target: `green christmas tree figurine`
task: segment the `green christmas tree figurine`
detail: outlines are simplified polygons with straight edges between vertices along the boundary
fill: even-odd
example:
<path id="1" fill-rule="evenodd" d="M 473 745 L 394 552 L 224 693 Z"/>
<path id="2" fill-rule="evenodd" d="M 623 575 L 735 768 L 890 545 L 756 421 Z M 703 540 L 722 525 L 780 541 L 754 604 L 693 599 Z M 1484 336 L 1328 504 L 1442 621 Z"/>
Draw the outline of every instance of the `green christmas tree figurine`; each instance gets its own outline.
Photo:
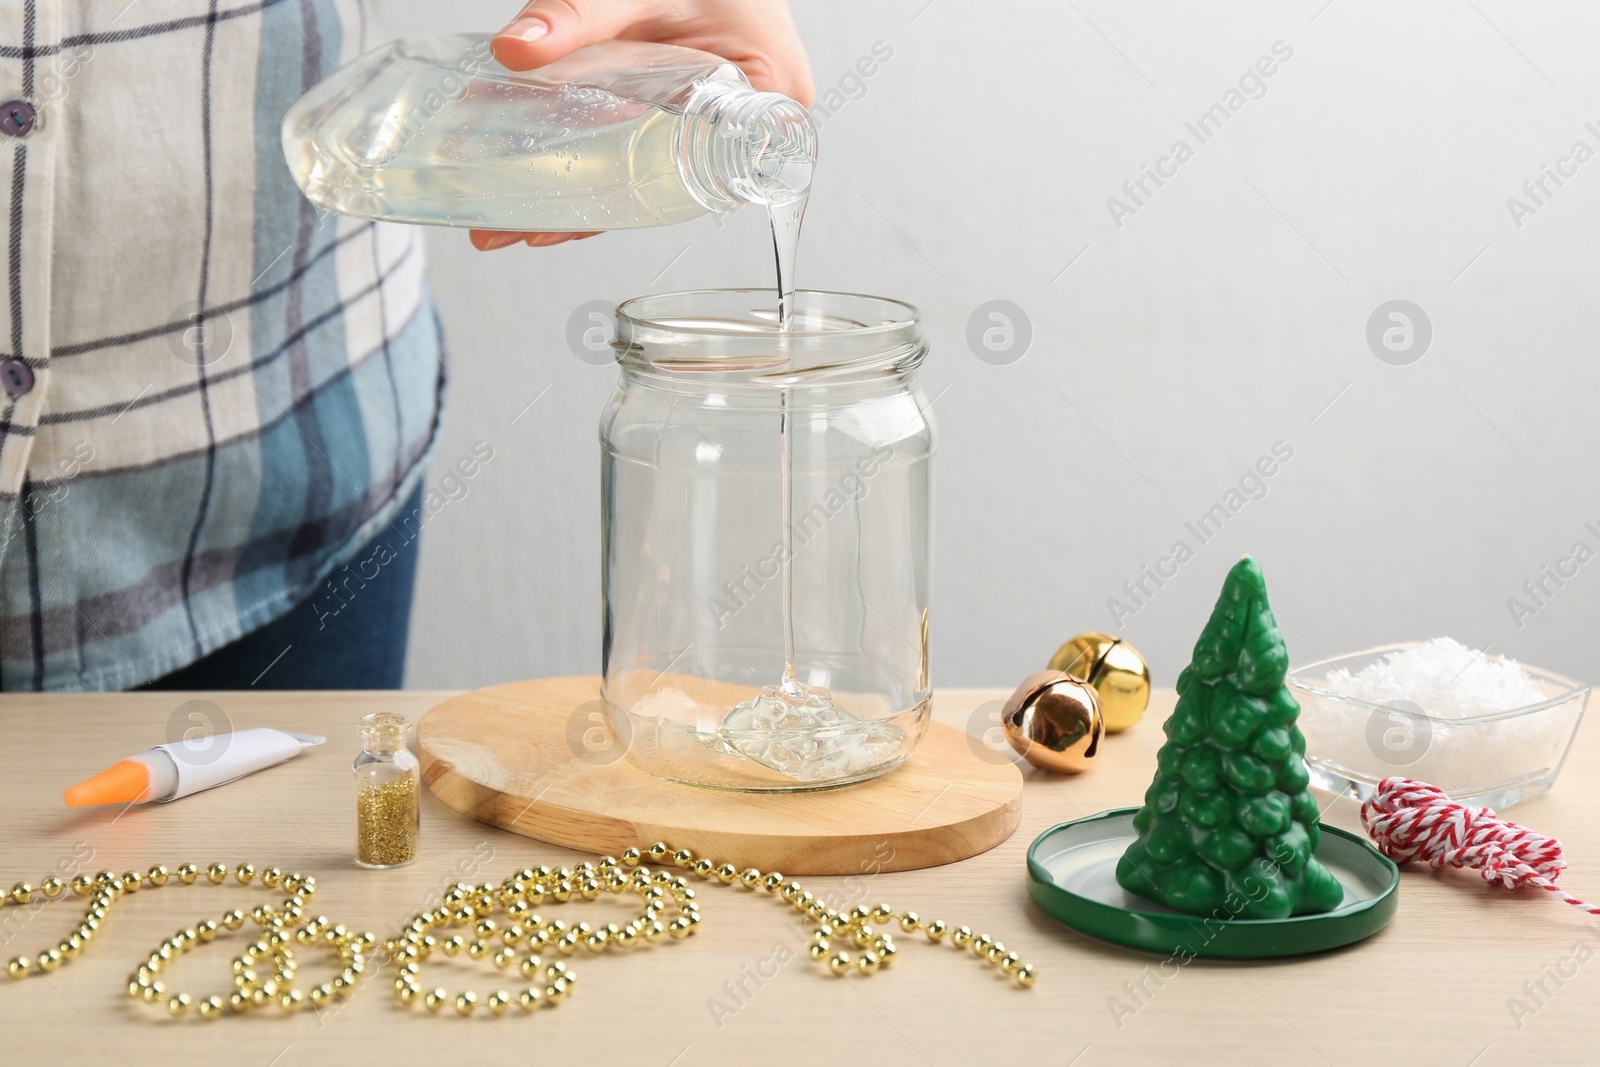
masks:
<path id="1" fill-rule="evenodd" d="M 1133 823 L 1139 835 L 1120 860 L 1115 875 L 1124 889 L 1186 913 L 1244 919 L 1271 919 L 1332 910 L 1342 901 L 1342 886 L 1313 855 L 1319 839 L 1318 809 L 1308 790 L 1304 736 L 1296 725 L 1299 707 L 1284 684 L 1288 655 L 1266 596 L 1263 577 L 1255 561 L 1247 556 L 1232 568 L 1210 618 L 1195 647 L 1191 664 L 1178 677 L 1179 702 L 1164 727 L 1168 739 L 1159 752 L 1157 772 Z"/>

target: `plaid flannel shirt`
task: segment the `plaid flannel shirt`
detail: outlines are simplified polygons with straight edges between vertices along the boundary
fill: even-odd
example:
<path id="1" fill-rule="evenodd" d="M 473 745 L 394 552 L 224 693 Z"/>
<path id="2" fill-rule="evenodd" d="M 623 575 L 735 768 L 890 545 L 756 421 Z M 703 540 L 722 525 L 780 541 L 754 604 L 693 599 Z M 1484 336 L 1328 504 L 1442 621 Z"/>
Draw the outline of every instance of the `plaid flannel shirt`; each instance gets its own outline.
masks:
<path id="1" fill-rule="evenodd" d="M 438 322 L 427 293 L 420 237 L 411 229 L 320 215 L 300 196 L 285 165 L 278 136 L 282 114 L 301 93 L 363 49 L 357 0 L 15 0 L 0 7 L 0 183 L 6 192 L 9 289 L 0 304 L 0 689 L 118 689 L 160 678 L 288 611 L 388 522 L 418 481 L 437 434 L 443 379 Z"/>

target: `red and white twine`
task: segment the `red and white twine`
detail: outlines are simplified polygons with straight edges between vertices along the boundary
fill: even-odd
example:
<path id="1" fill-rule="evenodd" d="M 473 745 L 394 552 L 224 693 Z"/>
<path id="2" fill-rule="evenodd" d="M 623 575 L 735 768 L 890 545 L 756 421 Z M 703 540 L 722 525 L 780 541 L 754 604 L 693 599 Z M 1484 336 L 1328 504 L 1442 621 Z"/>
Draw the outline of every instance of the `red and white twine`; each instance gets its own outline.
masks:
<path id="1" fill-rule="evenodd" d="M 1445 866 L 1478 870 L 1485 881 L 1513 889 L 1529 885 L 1552 892 L 1569 904 L 1600 916 L 1600 909 L 1564 892 L 1556 883 L 1566 865 L 1559 842 L 1500 818 L 1489 808 L 1470 808 L 1450 800 L 1444 791 L 1430 784 L 1402 777 L 1385 778 L 1361 808 L 1362 823 L 1383 854 L 1395 862 L 1424 861 L 1436 870 Z"/>

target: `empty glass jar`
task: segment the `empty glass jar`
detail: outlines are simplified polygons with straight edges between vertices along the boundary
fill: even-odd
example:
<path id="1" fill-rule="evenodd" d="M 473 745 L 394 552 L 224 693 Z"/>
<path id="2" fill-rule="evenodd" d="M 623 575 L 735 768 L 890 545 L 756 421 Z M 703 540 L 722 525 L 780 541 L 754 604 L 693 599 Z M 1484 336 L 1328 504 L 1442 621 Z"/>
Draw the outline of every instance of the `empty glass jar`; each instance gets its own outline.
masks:
<path id="1" fill-rule="evenodd" d="M 790 329 L 779 331 L 772 290 L 707 290 L 643 297 L 624 303 L 616 313 L 621 381 L 602 419 L 603 477 L 604 701 L 631 758 L 656 774 L 696 784 L 754 790 L 814 789 L 867 779 L 898 766 L 921 738 L 929 712 L 928 611 L 931 558 L 931 464 L 935 431 L 916 377 L 926 351 L 916 309 L 898 301 L 854 294 L 800 291 Z"/>

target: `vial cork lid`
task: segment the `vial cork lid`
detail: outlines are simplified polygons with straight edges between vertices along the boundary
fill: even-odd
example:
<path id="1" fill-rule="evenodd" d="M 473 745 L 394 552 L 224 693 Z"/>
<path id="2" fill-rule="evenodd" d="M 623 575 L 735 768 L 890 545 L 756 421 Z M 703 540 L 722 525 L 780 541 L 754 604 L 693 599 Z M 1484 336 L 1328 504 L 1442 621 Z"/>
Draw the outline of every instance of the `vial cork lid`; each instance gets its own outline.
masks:
<path id="1" fill-rule="evenodd" d="M 410 723 L 406 717 L 392 712 L 376 712 L 362 717 L 357 724 L 364 747 L 370 752 L 392 752 L 404 746 Z"/>

